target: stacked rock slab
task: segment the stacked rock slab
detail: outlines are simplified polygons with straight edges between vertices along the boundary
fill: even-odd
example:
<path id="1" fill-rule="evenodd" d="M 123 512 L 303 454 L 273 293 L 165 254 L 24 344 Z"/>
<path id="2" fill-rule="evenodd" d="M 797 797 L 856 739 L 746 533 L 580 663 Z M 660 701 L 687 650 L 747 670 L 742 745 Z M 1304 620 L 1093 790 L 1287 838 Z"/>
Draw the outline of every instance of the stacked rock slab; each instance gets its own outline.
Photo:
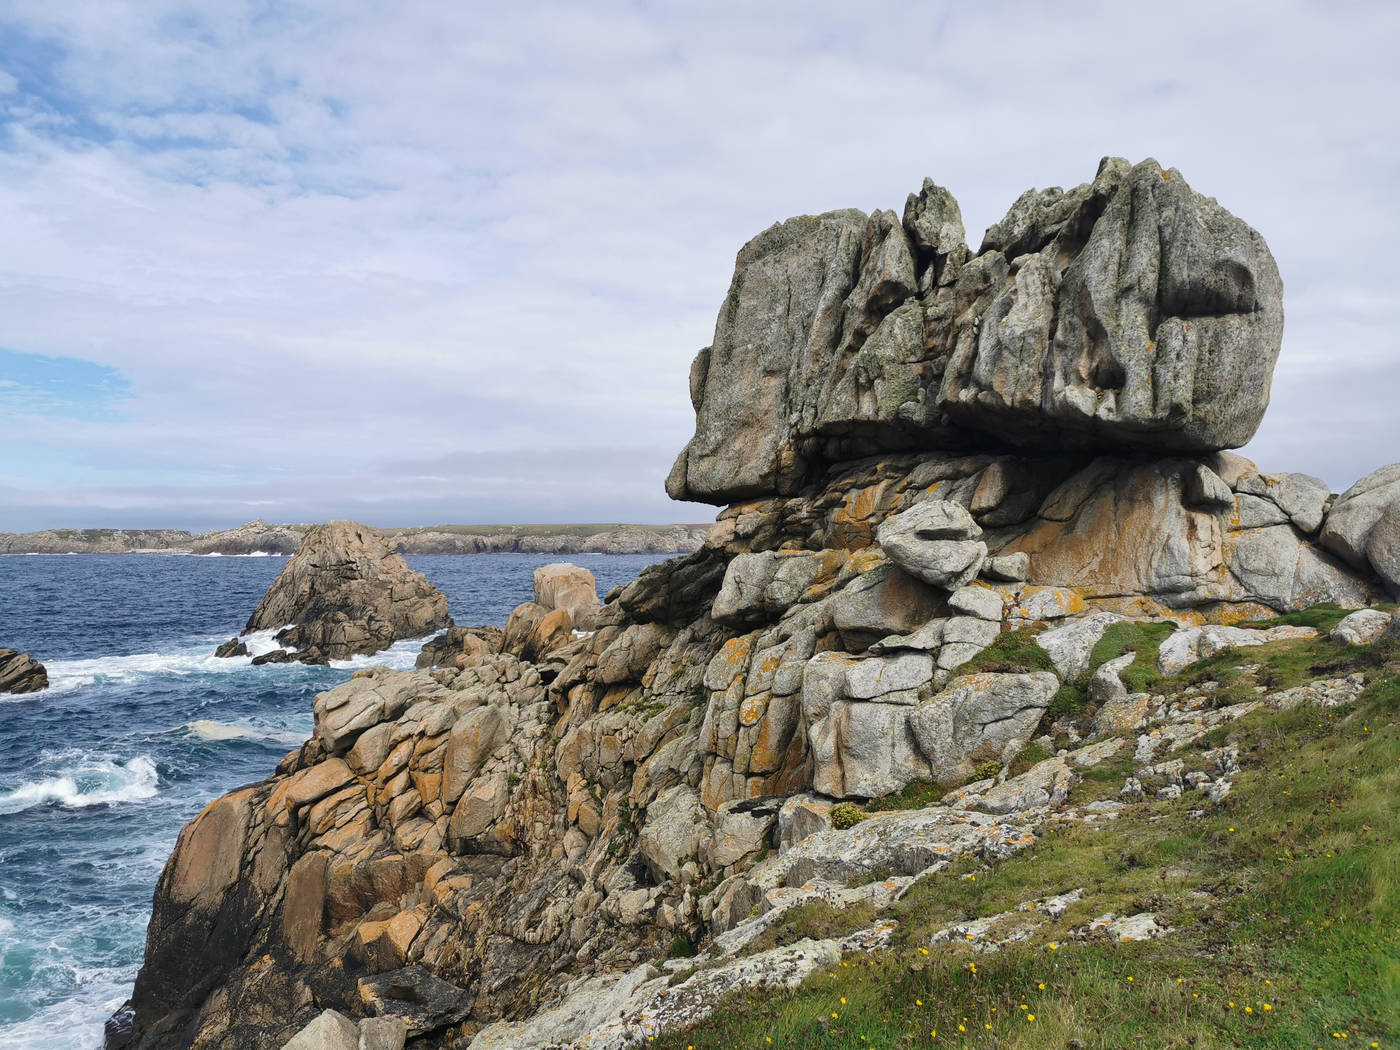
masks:
<path id="1" fill-rule="evenodd" d="M 243 632 L 277 629 L 276 641 L 303 663 L 320 663 L 383 650 L 399 639 L 422 637 L 450 625 L 446 598 L 397 554 L 378 531 L 354 522 L 336 521 L 312 529 L 252 613 Z"/>
<path id="2" fill-rule="evenodd" d="M 1223 449 L 1246 440 L 1264 410 L 1281 320 L 1279 278 L 1259 236 L 1157 164 L 1105 161 L 1092 185 L 1024 195 L 974 255 L 965 247 L 955 201 L 928 182 L 902 214 L 839 212 L 780 223 L 743 249 L 714 337 L 691 373 L 698 428 L 667 484 L 673 495 L 728 503 L 698 552 L 650 567 L 606 599 L 585 632 L 541 585 L 502 636 L 443 639 L 444 667 L 403 672 L 372 668 L 316 698 L 314 735 L 267 779 L 216 801 L 185 829 L 156 891 L 145 963 L 133 999 L 132 1045 L 140 1050 L 245 1050 L 283 1043 L 329 1008 L 351 1017 L 402 1016 L 414 1047 L 459 1047 L 480 1024 L 530 1016 L 573 982 L 630 970 L 665 954 L 677 937 L 708 942 L 820 873 L 921 872 L 951 833 L 977 854 L 1034 843 L 1036 826 L 1001 820 L 1026 794 L 1058 806 L 1077 773 L 1052 758 L 1032 785 L 987 777 L 973 786 L 987 813 L 930 810 L 870 819 L 865 836 L 822 830 L 834 802 L 886 794 L 923 779 L 959 784 L 1037 735 L 1061 681 L 1086 681 L 1094 642 L 1118 619 L 1170 617 L 1194 629 L 1328 601 L 1360 608 L 1382 597 L 1387 482 L 1336 500 L 1316 478 L 1267 473 Z M 966 664 L 1016 628 L 1037 631 L 1055 671 Z M 1105 723 L 1137 724 L 1131 705 L 1104 675 Z M 1192 653 L 1241 639 L 1200 630 Z M 876 854 L 834 856 L 874 841 Z"/>
<path id="3" fill-rule="evenodd" d="M 0 648 L 0 693 L 20 694 L 37 692 L 47 688 L 49 684 L 46 668 L 27 654 L 21 653 L 11 649 Z"/>

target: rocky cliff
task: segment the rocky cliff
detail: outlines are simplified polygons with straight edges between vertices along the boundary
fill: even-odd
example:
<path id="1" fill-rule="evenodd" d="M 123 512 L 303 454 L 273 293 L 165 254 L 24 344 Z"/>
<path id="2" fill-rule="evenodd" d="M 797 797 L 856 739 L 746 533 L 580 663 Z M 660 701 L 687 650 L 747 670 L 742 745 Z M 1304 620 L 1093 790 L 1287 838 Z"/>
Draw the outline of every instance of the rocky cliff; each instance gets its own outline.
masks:
<path id="1" fill-rule="evenodd" d="M 288 658 L 315 664 L 385 649 L 399 639 L 422 637 L 450 625 L 446 598 L 419 573 L 412 571 L 378 531 L 352 522 L 332 522 L 312 529 L 251 614 L 243 633 L 273 629 Z M 236 655 L 236 640 L 220 650 L 219 655 Z"/>
<path id="2" fill-rule="evenodd" d="M 157 888 L 146 959 L 134 995 L 133 1046 L 238 1049 L 277 1045 L 329 1006 L 352 1016 L 400 1015 L 417 1047 L 627 1046 L 660 1025 L 693 1022 L 725 987 L 772 988 L 797 981 L 858 943 L 808 942 L 741 959 L 757 928 L 815 898 L 843 907 L 893 896 L 958 857 L 989 863 L 1035 845 L 1047 820 L 1096 819 L 1103 809 L 1067 810 L 1068 793 L 1136 727 L 1156 726 L 1132 754 L 1143 770 L 1229 719 L 1188 681 L 1166 696 L 1130 689 L 1237 646 L 1292 646 L 1311 629 L 1230 626 L 1323 602 L 1359 609 L 1395 592 L 1396 473 L 1380 471 L 1338 499 L 1317 478 L 1265 471 L 1224 449 L 1245 442 L 1263 414 L 1282 324 L 1281 285 L 1263 239 L 1169 170 L 1110 159 L 1085 187 L 1024 194 L 971 254 L 951 195 L 928 182 L 899 215 L 838 212 L 781 223 L 742 249 L 712 345 L 691 369 L 698 424 L 667 485 L 674 496 L 728 503 L 699 552 L 655 566 L 607 596 L 589 634 L 537 630 L 545 617 L 526 610 L 529 627 L 441 647 L 447 668 L 365 672 L 315 699 L 315 734 L 267 779 L 216 801 L 185 829 Z M 942 805 L 872 820 L 868 833 L 844 835 L 837 806 L 967 785 Z M 708 946 L 707 963 L 691 976 L 645 969 L 677 946 Z M 1229 760 L 1215 755 L 1166 786 L 1229 781 Z M 520 1021 L 575 990 L 538 1028 Z M 1035 740 L 1043 759 L 1005 776 Z"/>

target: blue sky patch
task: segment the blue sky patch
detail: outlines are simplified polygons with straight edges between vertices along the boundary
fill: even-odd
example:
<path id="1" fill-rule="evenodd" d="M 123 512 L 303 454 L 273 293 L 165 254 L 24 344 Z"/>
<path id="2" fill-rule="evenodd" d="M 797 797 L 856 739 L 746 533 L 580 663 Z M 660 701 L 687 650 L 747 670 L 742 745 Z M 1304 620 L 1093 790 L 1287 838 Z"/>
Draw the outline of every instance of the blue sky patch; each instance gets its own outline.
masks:
<path id="1" fill-rule="evenodd" d="M 113 422 L 126 418 L 121 404 L 133 396 L 131 382 L 116 368 L 77 358 L 46 356 L 0 348 L 0 410 L 10 415 L 34 415 L 55 416 L 93 422 Z"/>

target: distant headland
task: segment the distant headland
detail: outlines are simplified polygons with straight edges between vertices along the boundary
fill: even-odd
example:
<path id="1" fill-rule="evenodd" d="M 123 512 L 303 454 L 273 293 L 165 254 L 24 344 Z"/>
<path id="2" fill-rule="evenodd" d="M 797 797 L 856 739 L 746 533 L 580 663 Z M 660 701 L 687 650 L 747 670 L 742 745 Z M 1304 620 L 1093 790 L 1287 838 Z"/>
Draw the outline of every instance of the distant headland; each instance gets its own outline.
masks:
<path id="1" fill-rule="evenodd" d="M 547 554 L 684 554 L 699 549 L 708 526 L 692 524 L 663 525 L 596 523 L 592 524 L 441 525 L 380 530 L 400 554 L 542 553 Z M 130 554 L 149 553 L 234 556 L 260 554 L 287 555 L 295 552 L 314 523 L 272 524 L 257 520 L 232 529 L 195 533 L 178 529 L 54 529 L 23 533 L 0 533 L 0 555 L 45 554 Z"/>

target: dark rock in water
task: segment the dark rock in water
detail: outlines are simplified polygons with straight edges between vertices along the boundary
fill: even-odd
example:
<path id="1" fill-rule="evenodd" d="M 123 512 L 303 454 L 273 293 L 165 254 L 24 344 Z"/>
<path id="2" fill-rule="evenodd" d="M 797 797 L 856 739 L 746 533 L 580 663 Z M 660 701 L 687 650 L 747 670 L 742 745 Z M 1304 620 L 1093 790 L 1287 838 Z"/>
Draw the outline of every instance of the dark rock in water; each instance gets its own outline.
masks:
<path id="1" fill-rule="evenodd" d="M 124 1050 L 133 1041 L 135 1013 L 131 1000 L 127 1000 L 105 1023 L 103 1050 Z"/>
<path id="2" fill-rule="evenodd" d="M 0 648 L 0 693 L 10 693 L 19 694 L 35 692 L 48 688 L 49 683 L 45 667 L 27 654 L 23 654 L 11 649 Z"/>
<path id="3" fill-rule="evenodd" d="M 298 661 L 298 654 L 284 649 L 278 649 L 260 655 L 253 658 L 252 665 L 257 666 L 268 664 L 284 664 Z M 216 652 L 216 656 L 226 655 L 220 652 Z"/>
<path id="4" fill-rule="evenodd" d="M 450 625 L 446 598 L 419 573 L 413 572 L 378 531 L 352 522 L 332 522 L 312 529 L 269 589 L 246 624 L 244 633 L 278 628 L 277 641 L 304 663 L 318 663 L 381 651 L 400 639 L 419 637 Z"/>
<path id="5" fill-rule="evenodd" d="M 416 965 L 359 979 L 358 986 L 361 1001 L 371 1014 L 379 1016 L 387 1015 L 400 1017 L 407 1023 L 410 1036 L 415 1036 L 434 1031 L 458 1022 L 467 1017 L 475 997 L 474 992 L 442 980 L 426 967 Z"/>
<path id="6" fill-rule="evenodd" d="M 246 644 L 236 637 L 220 645 L 215 651 L 214 656 L 220 658 L 226 658 L 239 657 L 248 655 L 248 650 Z"/>

